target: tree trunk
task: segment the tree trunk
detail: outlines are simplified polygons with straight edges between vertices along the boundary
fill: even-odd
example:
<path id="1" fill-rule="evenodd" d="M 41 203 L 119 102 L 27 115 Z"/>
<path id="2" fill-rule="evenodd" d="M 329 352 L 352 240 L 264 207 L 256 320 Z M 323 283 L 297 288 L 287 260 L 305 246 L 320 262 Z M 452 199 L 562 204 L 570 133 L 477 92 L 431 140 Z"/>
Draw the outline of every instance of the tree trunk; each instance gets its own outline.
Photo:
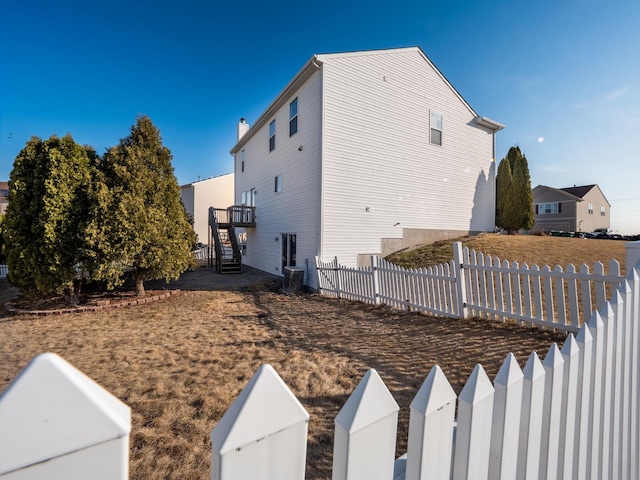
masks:
<path id="1" fill-rule="evenodd" d="M 77 306 L 80 302 L 81 280 L 74 280 L 72 285 L 66 288 L 63 297 L 69 305 Z"/>
<path id="2" fill-rule="evenodd" d="M 140 298 L 141 298 L 145 297 L 145 293 L 144 284 L 142 277 L 136 274 L 135 279 L 135 288 L 136 296 Z"/>

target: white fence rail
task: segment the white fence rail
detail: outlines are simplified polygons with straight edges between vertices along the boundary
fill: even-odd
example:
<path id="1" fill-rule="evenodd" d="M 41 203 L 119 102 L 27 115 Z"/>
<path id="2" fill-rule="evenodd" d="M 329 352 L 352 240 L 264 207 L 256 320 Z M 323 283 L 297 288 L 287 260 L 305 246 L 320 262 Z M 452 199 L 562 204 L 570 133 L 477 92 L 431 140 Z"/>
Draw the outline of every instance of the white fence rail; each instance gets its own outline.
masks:
<path id="1" fill-rule="evenodd" d="M 0 264 L 0 279 L 2 279 L 7 278 L 8 274 L 8 266 L 3 264 Z"/>
<path id="2" fill-rule="evenodd" d="M 553 343 L 542 361 L 534 351 L 522 371 L 512 353 L 506 357 L 493 383 L 478 363 L 458 397 L 438 365 L 433 367 L 411 404 L 407 455 L 394 459 L 399 408 L 375 370 L 368 371 L 335 419 L 333 480 L 384 478 L 399 480 L 438 479 L 635 479 L 640 477 L 639 353 L 640 347 L 640 278 L 634 268 L 610 300 L 581 326 L 575 338 L 570 332 L 561 349 Z M 127 478 L 130 413 L 128 408 L 52 353 L 37 357 L 0 397 L 0 478 L 99 478 L 107 480 Z M 211 479 L 304 480 L 309 415 L 270 365 L 263 364 L 212 431 Z"/>
<path id="3" fill-rule="evenodd" d="M 204 246 L 193 251 L 194 256 L 195 260 L 208 260 L 209 258 L 209 248 L 208 246 Z"/>
<path id="4" fill-rule="evenodd" d="M 602 263 L 597 262 L 592 270 L 584 264 L 577 269 L 571 264 L 564 270 L 559 265 L 554 268 L 522 265 L 517 262 L 502 261 L 462 247 L 458 241 L 454 246 L 454 260 L 436 267 L 405 269 L 372 255 L 372 267 L 352 268 L 339 265 L 337 258 L 330 262 L 322 262 L 315 258 L 321 294 L 376 304 L 386 304 L 394 308 L 419 311 L 435 315 L 465 318 L 470 316 L 503 319 L 508 318 L 534 325 L 550 327 L 576 333 L 583 323 L 589 320 L 592 311 L 603 306 L 607 297 L 623 280 L 618 261 L 611 260 L 608 275 Z"/>

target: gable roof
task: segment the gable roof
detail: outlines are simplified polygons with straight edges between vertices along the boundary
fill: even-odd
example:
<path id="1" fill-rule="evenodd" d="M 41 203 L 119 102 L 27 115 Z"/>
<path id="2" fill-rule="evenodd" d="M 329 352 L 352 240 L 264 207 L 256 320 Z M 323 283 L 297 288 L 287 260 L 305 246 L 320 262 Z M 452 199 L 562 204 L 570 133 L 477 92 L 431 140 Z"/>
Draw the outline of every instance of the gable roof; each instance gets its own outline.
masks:
<path id="1" fill-rule="evenodd" d="M 496 131 L 503 129 L 503 125 L 488 118 L 479 116 L 447 79 L 419 47 L 414 46 L 391 49 L 387 49 L 321 54 L 315 54 L 311 58 L 281 92 L 243 136 L 239 139 L 230 152 L 234 156 L 249 140 L 275 113 L 287 100 L 292 92 L 300 88 L 312 74 L 321 69 L 322 62 L 336 58 L 345 58 L 349 57 L 378 55 L 402 52 L 417 51 L 434 70 L 467 108 L 476 118 L 476 123 L 481 126 Z"/>
<path id="2" fill-rule="evenodd" d="M 553 192 L 561 197 L 565 197 L 568 199 L 575 201 L 582 201 L 581 197 L 579 197 L 570 192 L 563 190 L 565 189 L 560 189 L 543 185 L 539 185 L 533 188 L 533 193 L 534 199 L 539 194 L 546 192 Z"/>
<path id="3" fill-rule="evenodd" d="M 561 190 L 575 196 L 579 198 L 583 198 L 588 192 L 596 186 L 595 184 L 591 184 L 593 185 L 578 186 L 562 188 L 559 190 Z"/>
<path id="4" fill-rule="evenodd" d="M 599 191 L 602 196 L 609 206 L 611 206 L 607 199 L 596 183 L 591 185 L 577 186 L 572 187 L 558 188 L 550 187 L 543 185 L 538 185 L 533 190 L 534 199 L 538 193 L 542 193 L 544 191 L 552 191 L 560 195 L 568 197 L 573 200 L 578 201 L 583 201 L 585 195 L 595 188 Z"/>

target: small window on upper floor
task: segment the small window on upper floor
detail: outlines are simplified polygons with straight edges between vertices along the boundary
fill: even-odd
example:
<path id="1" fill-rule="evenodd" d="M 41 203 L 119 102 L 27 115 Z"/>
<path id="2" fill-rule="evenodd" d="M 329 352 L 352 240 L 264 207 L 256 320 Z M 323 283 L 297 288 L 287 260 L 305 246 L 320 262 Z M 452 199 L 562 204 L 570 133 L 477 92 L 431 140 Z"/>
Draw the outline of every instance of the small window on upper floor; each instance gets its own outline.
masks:
<path id="1" fill-rule="evenodd" d="M 241 153 L 241 172 L 244 172 L 245 170 L 245 150 L 242 150 Z"/>
<path id="2" fill-rule="evenodd" d="M 601 216 L 606 216 L 606 211 L 605 206 L 601 206 L 601 208 L 600 212 Z"/>
<path id="3" fill-rule="evenodd" d="M 275 193 L 278 193 L 282 191 L 282 175 L 279 175 L 275 177 Z"/>
<path id="4" fill-rule="evenodd" d="M 593 204 L 589 203 L 588 206 L 588 214 L 593 214 L 594 212 L 593 208 Z"/>
<path id="5" fill-rule="evenodd" d="M 296 98 L 290 103 L 289 107 L 290 119 L 289 123 L 290 131 L 290 136 L 293 136 L 298 130 L 298 98 Z"/>
<path id="6" fill-rule="evenodd" d="M 276 120 L 274 119 L 269 125 L 269 150 L 270 152 L 274 150 L 275 148 L 276 136 L 275 138 L 276 132 Z"/>
<path id="7" fill-rule="evenodd" d="M 443 119 L 441 114 L 430 111 L 430 143 L 437 145 L 442 145 L 442 131 Z"/>

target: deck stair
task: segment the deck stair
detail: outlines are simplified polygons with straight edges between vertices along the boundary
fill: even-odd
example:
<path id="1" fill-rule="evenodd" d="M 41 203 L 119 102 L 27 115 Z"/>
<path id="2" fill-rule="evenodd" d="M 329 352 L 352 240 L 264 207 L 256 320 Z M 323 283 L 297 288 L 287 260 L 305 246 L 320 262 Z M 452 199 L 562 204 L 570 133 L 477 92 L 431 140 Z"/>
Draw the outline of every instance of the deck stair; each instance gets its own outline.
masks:
<path id="1" fill-rule="evenodd" d="M 209 223 L 211 236 L 215 247 L 213 252 L 210 264 L 215 264 L 216 270 L 219 274 L 232 273 L 242 273 L 242 256 L 235 227 L 255 227 L 255 207 L 233 206 L 226 209 L 219 209 L 212 207 L 209 210 Z"/>

